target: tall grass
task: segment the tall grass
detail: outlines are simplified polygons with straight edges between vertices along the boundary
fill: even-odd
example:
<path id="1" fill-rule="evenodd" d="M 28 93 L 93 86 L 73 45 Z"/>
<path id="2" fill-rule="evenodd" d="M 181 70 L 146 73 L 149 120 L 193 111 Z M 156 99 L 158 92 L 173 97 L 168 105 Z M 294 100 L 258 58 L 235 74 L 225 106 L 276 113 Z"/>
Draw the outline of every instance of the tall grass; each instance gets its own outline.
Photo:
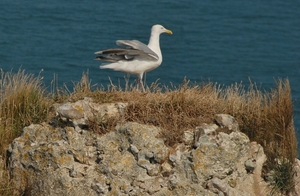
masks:
<path id="1" fill-rule="evenodd" d="M 273 170 L 274 174 L 274 182 L 270 183 L 273 185 L 273 190 L 279 191 L 284 194 L 288 194 L 294 190 L 295 183 L 293 178 L 295 174 L 293 167 L 295 160 L 297 157 L 297 143 L 294 126 L 293 115 L 293 101 L 292 101 L 290 85 L 288 79 L 278 79 L 276 82 L 275 87 L 268 92 L 259 90 L 256 85 L 251 84 L 248 90 L 244 92 L 243 88 L 236 86 L 228 88 L 224 91 L 223 97 L 225 97 L 224 101 L 228 104 L 227 113 L 228 113 L 236 117 L 239 122 L 241 130 L 242 131 L 247 134 L 252 141 L 256 141 L 262 145 L 267 156 L 267 161 L 265 164 L 263 172 L 266 174 Z"/>
<path id="2" fill-rule="evenodd" d="M 251 140 L 261 143 L 265 148 L 266 152 L 274 158 L 279 156 L 283 156 L 292 162 L 297 155 L 296 148 L 297 150 L 297 144 L 294 127 L 293 116 L 293 104 L 289 82 L 287 79 L 283 80 L 279 79 L 276 83 L 275 87 L 268 92 L 259 90 L 254 84 L 251 84 L 248 90 L 244 92 L 243 88 L 235 86 L 227 88 L 223 93 L 224 100 L 227 104 L 226 111 L 233 116 L 239 121 L 241 129 L 244 132 L 249 136 Z"/>
<path id="3" fill-rule="evenodd" d="M 23 128 L 33 123 L 39 123 L 45 121 L 51 101 L 46 98 L 45 90 L 42 87 L 42 79 L 40 76 L 36 77 L 31 74 L 26 74 L 25 71 L 20 69 L 16 74 L 11 71 L 6 73 L 2 70 L 0 70 L 0 140 L 0 156 L 5 160 L 6 151 L 8 146 L 16 137 L 20 136 Z M 0 195 L 9 195 L 12 193 L 13 185 L 9 178 L 8 172 L 4 170 L 6 165 L 0 163 L 0 179 Z"/>
<path id="4" fill-rule="evenodd" d="M 1 95 L 0 100 L 0 108 L 1 106 L 0 117 L 1 121 L 0 128 L 0 155 L 6 155 L 3 151 L 7 144 L 11 143 L 14 138 L 20 135 L 22 129 L 32 123 L 38 123 L 44 121 L 48 115 L 48 111 L 49 105 L 51 101 L 45 98 L 45 91 L 42 87 L 42 81 L 40 76 L 36 77 L 32 74 L 25 74 L 25 71 L 20 70 L 16 73 L 13 73 L 12 71 L 5 73 L 1 69 L 0 87 L 0 91 Z"/>

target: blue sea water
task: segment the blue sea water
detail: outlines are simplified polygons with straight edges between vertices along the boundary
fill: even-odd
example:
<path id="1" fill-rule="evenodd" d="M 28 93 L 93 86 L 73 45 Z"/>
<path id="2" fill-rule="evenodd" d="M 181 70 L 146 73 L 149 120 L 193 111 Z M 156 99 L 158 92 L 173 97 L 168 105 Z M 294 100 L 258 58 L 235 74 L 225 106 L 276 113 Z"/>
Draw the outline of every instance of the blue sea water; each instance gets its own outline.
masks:
<path id="1" fill-rule="evenodd" d="M 168 85 L 172 84 L 177 85 L 181 83 L 184 77 L 192 81 L 199 82 L 206 80 L 226 85 L 237 83 L 249 84 L 249 78 L 263 89 L 269 89 L 275 86 L 275 79 L 282 78 L 288 78 L 290 82 L 294 104 L 294 116 L 299 142 L 300 140 L 300 78 L 300 1 L 282 1 L 278 0 L 268 1 L 262 1 L 254 0 L 250 1 L 222 0 L 210 1 L 206 0 L 198 1 L 171 0 L 149 1 L 99 1 L 75 0 L 71 1 L 45 0 L 33 0 L 29 2 L 18 0 L 0 0 L 0 67 L 5 71 L 12 70 L 25 69 L 27 73 L 42 74 L 46 86 L 50 87 L 55 74 L 58 74 L 58 83 L 72 86 L 72 81 L 79 81 L 83 72 L 89 71 L 89 76 L 93 84 L 106 87 L 109 83 L 108 76 L 116 83 L 123 83 L 125 74 L 108 70 L 99 70 L 100 61 L 94 61 L 94 52 L 103 49 L 114 47 L 116 39 L 137 39 L 143 42 L 148 43 L 151 25 L 158 23 L 173 31 L 173 35 L 161 34 L 161 46 L 164 60 L 160 67 L 146 75 L 148 85 L 158 79 L 161 84 Z"/>

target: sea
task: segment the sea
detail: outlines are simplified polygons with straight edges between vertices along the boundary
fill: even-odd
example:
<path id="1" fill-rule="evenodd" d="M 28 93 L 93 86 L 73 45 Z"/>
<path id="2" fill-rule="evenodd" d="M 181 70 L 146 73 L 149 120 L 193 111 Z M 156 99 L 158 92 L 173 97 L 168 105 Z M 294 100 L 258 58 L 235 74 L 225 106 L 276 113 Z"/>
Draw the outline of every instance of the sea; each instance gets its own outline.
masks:
<path id="1" fill-rule="evenodd" d="M 74 83 L 80 81 L 82 74 L 88 72 L 92 87 L 107 88 L 111 81 L 116 85 L 123 85 L 126 78 L 132 83 L 135 77 L 123 73 L 99 69 L 100 62 L 94 60 L 94 52 L 104 49 L 115 47 L 115 41 L 119 39 L 136 39 L 148 44 L 151 26 L 155 24 L 160 24 L 173 31 L 173 35 L 161 34 L 160 43 L 163 55 L 163 62 L 161 66 L 146 75 L 147 86 L 156 81 L 165 86 L 175 86 L 181 84 L 184 78 L 196 83 L 204 81 L 214 82 L 226 86 L 237 83 L 247 86 L 250 82 L 255 83 L 262 89 L 267 91 L 274 87 L 278 79 L 289 79 L 292 91 L 292 98 L 294 102 L 294 118 L 298 141 L 300 141 L 300 13 L 300 0 L 287 1 L 277 0 L 268 1 L 260 0 L 243 1 L 233 0 L 207 0 L 193 1 L 181 0 L 123 1 L 119 0 L 109 1 L 68 0 L 64 1 L 56 0 L 0 0 L 0 68 L 6 72 L 12 70 L 17 72 L 20 68 L 27 73 L 41 76 L 45 85 L 50 91 L 54 83 L 59 86 L 66 86 L 71 92 Z"/>

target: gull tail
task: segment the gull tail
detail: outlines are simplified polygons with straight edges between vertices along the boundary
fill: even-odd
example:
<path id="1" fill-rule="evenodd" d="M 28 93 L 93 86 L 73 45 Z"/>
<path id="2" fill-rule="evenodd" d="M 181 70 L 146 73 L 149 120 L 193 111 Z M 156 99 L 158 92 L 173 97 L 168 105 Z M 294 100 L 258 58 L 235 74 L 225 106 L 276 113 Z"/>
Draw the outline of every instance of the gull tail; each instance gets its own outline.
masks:
<path id="1" fill-rule="evenodd" d="M 100 65 L 100 69 L 116 69 L 118 65 L 118 63 L 109 63 L 107 64 L 105 63 Z"/>

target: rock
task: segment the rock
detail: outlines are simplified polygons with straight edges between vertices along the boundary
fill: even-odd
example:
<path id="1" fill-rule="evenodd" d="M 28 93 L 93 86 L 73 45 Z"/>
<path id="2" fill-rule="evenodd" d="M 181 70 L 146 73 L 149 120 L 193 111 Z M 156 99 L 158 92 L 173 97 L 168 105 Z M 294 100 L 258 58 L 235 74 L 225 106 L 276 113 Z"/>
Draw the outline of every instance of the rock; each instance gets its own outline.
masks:
<path id="1" fill-rule="evenodd" d="M 256 160 L 252 158 L 249 158 L 249 159 L 245 161 L 245 168 L 248 173 L 253 173 L 253 172 L 257 165 L 256 164 Z"/>
<path id="2" fill-rule="evenodd" d="M 295 184 L 295 195 L 300 195 L 300 177 L 299 179 L 300 171 L 300 161 L 299 159 L 295 159 L 295 168 L 294 166 L 295 172 L 294 178 Z"/>
<path id="3" fill-rule="evenodd" d="M 229 188 L 229 195 L 236 195 L 236 196 L 240 195 L 251 196 L 262 195 L 267 195 L 270 193 L 271 189 L 267 182 L 265 182 L 261 175 L 262 173 L 262 167 L 264 163 L 266 160 L 266 156 L 264 153 L 262 146 L 258 144 L 255 142 L 251 142 L 249 146 L 250 147 L 249 149 L 240 160 L 236 165 L 236 175 L 230 175 L 235 178 L 230 179 L 231 181 L 234 180 L 234 189 Z M 255 158 L 256 162 L 256 166 L 251 175 L 251 173 L 247 173 L 244 163 L 252 157 Z M 237 132 L 232 132 L 235 133 L 239 133 Z"/>
<path id="4" fill-rule="evenodd" d="M 195 138 L 194 140 L 194 132 L 190 131 L 184 131 L 183 138 L 184 144 L 190 146 L 192 146 L 194 142 Z"/>
<path id="5" fill-rule="evenodd" d="M 208 124 L 204 123 L 200 126 L 196 127 L 196 129 L 194 131 L 194 147 L 198 147 L 202 144 L 204 144 L 214 142 L 217 134 L 216 129 L 217 131 L 218 126 L 214 124 Z"/>
<path id="6" fill-rule="evenodd" d="M 130 123 L 116 127 L 116 131 L 109 133 L 102 137 L 97 137 L 88 131 L 76 132 L 73 127 L 55 128 L 44 123 L 39 125 L 34 125 L 24 128 L 22 136 L 14 140 L 9 149 L 9 164 L 11 173 L 21 191 L 29 190 L 31 195 L 96 195 L 100 194 L 115 195 L 120 195 L 134 191 L 138 195 L 142 192 L 146 192 L 151 195 L 158 191 L 162 187 L 167 187 L 168 179 L 158 175 L 161 171 L 161 165 L 167 158 L 169 149 L 164 144 L 163 140 L 156 137 L 159 132 L 158 128 L 141 125 L 136 123 Z M 95 138 L 93 142 L 89 142 L 91 138 Z M 50 188 L 39 189 L 42 187 L 48 187 Z M 122 194 L 118 191 L 122 190 Z"/>
<path id="7" fill-rule="evenodd" d="M 215 177 L 223 179 L 232 173 L 235 169 L 235 165 L 238 160 L 249 150 L 249 145 L 250 141 L 246 135 L 240 132 L 232 132 L 230 135 L 220 132 L 215 142 L 206 143 L 202 143 L 199 147 L 192 152 L 193 157 L 194 161 L 194 168 L 198 178 L 203 178 L 203 180 L 207 180 Z"/>
<path id="8" fill-rule="evenodd" d="M 74 103 L 70 103 L 70 102 L 57 106 L 55 106 L 57 115 L 64 121 L 68 122 L 70 121 L 76 129 L 79 125 L 81 127 L 88 124 L 87 122 L 90 121 L 94 121 L 98 123 L 102 123 L 107 121 L 110 118 L 117 118 L 122 117 L 124 113 L 124 109 L 127 107 L 127 103 L 109 103 L 99 104 L 92 102 L 92 99 L 87 97 L 83 99 L 85 100 L 80 100 Z"/>
<path id="9" fill-rule="evenodd" d="M 207 184 L 208 189 L 215 193 L 219 195 L 228 195 L 228 184 L 227 184 L 223 181 L 218 178 L 215 177 L 210 180 L 209 181 Z"/>
<path id="10" fill-rule="evenodd" d="M 171 151 L 169 155 L 169 159 L 173 164 L 177 164 L 181 161 L 182 149 L 180 147 L 182 146 L 177 146 L 172 152 Z"/>
<path id="11" fill-rule="evenodd" d="M 224 127 L 231 131 L 239 131 L 239 127 L 237 122 L 234 117 L 231 116 L 227 114 L 216 114 L 215 116 L 215 120 L 220 127 L 224 128 Z"/>
<path id="12" fill-rule="evenodd" d="M 71 126 L 58 127 L 44 123 L 25 127 L 21 136 L 15 139 L 9 147 L 7 165 L 16 186 L 15 195 L 49 196 L 67 195 L 82 196 L 80 195 L 136 196 L 143 195 L 147 196 L 170 195 L 180 196 L 185 195 L 206 195 L 210 196 L 219 195 L 242 196 L 266 195 L 270 189 L 267 184 L 261 177 L 262 165 L 266 161 L 266 157 L 261 146 L 254 142 L 250 142 L 248 137 L 241 132 L 236 131 L 229 133 L 217 132 L 218 126 L 214 124 L 204 124 L 195 128 L 194 132 L 184 132 L 185 142 L 172 148 L 165 145 L 164 140 L 159 137 L 161 131 L 158 127 L 130 122 L 122 122 L 112 131 L 100 136 L 93 132 L 81 128 L 92 115 L 103 117 L 122 116 L 119 106 L 115 104 L 109 105 L 94 104 L 88 99 L 71 104 L 69 103 L 56 107 L 60 117 L 71 122 Z M 256 168 L 253 161 L 256 160 Z"/>

